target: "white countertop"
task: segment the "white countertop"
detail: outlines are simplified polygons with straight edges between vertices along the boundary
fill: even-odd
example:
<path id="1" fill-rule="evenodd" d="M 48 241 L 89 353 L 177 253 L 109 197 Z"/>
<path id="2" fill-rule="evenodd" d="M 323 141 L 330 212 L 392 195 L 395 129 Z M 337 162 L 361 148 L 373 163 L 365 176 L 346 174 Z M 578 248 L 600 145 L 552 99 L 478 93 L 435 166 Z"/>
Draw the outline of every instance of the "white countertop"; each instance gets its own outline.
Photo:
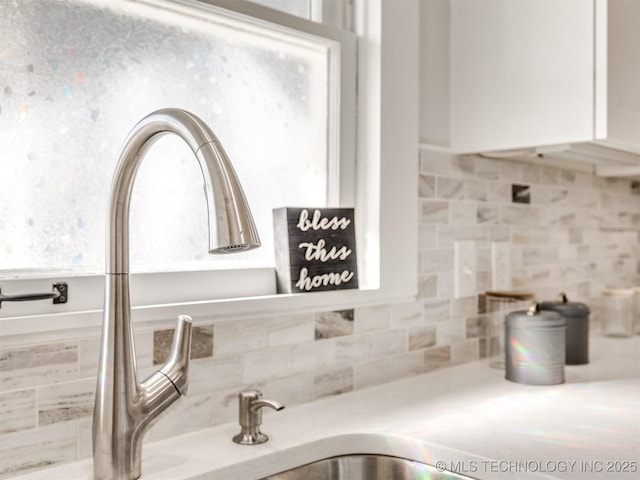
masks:
<path id="1" fill-rule="evenodd" d="M 143 446 L 142 480 L 245 480 L 256 479 L 327 457 L 353 453 L 389 454 L 446 467 L 479 479 L 533 478 L 630 480 L 640 478 L 640 336 L 624 339 L 592 335 L 590 348 L 590 365 L 566 366 L 566 384 L 550 386 L 526 386 L 505 380 L 503 371 L 488 367 L 487 361 L 474 362 L 395 382 L 329 398 L 277 412 L 265 412 L 262 430 L 270 436 L 269 442 L 256 446 L 238 446 L 230 439 L 240 430 L 236 424 L 227 424 Z M 91 459 L 43 470 L 15 478 L 23 480 L 91 480 Z"/>

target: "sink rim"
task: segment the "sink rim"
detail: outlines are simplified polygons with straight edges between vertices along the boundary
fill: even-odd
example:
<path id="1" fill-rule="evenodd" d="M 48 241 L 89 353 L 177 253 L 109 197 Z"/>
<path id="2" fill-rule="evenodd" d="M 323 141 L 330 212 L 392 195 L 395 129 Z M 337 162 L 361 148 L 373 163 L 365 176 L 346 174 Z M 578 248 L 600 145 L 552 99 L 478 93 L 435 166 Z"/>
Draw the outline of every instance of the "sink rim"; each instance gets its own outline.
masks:
<path id="1" fill-rule="evenodd" d="M 191 476 L 188 480 L 226 480 L 230 478 L 261 479 L 312 463 L 334 457 L 363 454 L 368 455 L 381 455 L 401 458 L 418 462 L 433 466 L 439 461 L 444 461 L 447 466 L 457 462 L 463 462 L 468 466 L 473 459 L 477 462 L 495 460 L 445 446 L 401 435 L 382 432 L 374 433 L 349 433 L 330 436 L 284 449 L 274 448 L 278 438 L 273 438 L 273 448 L 268 452 L 262 451 L 244 461 L 222 467 L 213 471 Z M 505 480 L 503 474 L 486 471 L 478 471 L 471 475 L 480 480 Z M 530 480 L 553 477 L 530 473 L 523 473 L 518 479 Z M 471 472 L 455 472 L 468 476 Z M 269 442 L 262 446 L 269 448 Z M 253 447 L 240 447 L 248 450 Z M 260 472 L 258 477 L 255 472 Z"/>
<path id="2" fill-rule="evenodd" d="M 458 475 L 462 478 L 458 480 L 477 480 L 477 478 L 465 474 L 453 472 L 447 469 L 440 470 L 436 466 L 413 460 L 395 456 L 383 454 L 377 454 L 362 453 L 358 454 L 351 454 L 335 456 L 315 461 L 309 464 L 301 465 L 292 469 L 288 470 L 264 477 L 258 480 L 278 480 L 274 477 L 280 478 L 281 475 L 285 475 L 319 464 L 327 462 L 334 462 L 340 464 L 343 460 L 348 462 L 349 459 L 355 459 L 357 462 L 366 463 L 370 460 L 377 461 L 381 459 L 383 462 L 397 462 L 401 463 L 406 462 L 428 468 L 431 471 L 427 474 L 429 478 L 437 472 L 436 478 L 440 478 L 441 474 L 443 480 L 453 475 Z M 342 468 L 338 466 L 338 471 Z M 298 472 L 298 477 L 302 474 Z M 293 478 L 297 478 L 295 475 Z"/>

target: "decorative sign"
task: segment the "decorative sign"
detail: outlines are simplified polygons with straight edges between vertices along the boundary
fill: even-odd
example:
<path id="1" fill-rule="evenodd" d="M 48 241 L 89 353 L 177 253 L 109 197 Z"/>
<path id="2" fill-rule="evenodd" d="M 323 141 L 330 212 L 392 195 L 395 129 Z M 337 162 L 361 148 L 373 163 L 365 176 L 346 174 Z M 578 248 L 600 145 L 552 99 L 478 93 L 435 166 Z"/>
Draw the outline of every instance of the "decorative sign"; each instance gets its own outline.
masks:
<path id="1" fill-rule="evenodd" d="M 273 211 L 277 277 L 279 293 L 298 293 L 344 289 L 358 289 L 355 235 L 354 208 L 280 208 Z"/>

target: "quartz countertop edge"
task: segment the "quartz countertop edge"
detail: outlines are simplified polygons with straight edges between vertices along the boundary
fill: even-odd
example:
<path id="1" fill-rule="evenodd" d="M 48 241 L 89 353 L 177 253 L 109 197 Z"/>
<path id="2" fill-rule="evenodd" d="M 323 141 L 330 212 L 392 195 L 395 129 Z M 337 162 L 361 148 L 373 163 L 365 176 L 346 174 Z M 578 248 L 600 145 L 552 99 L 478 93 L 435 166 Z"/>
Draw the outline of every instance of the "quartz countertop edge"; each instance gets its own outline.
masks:
<path id="1" fill-rule="evenodd" d="M 243 480 L 258 479 L 318 460 L 338 455 L 361 453 L 392 455 L 448 468 L 477 479 L 636 479 L 640 472 L 640 336 L 629 338 L 607 338 L 594 333 L 591 337 L 590 364 L 566 367 L 566 384 L 547 386 L 522 385 L 505 380 L 503 370 L 491 368 L 484 359 L 287 408 L 280 412 L 265 412 L 262 429 L 271 438 L 265 445 L 238 446 L 230 440 L 239 430 L 238 424 L 230 423 L 146 444 L 143 448 L 142 480 Z M 93 475 L 91 458 L 12 477 L 21 480 L 90 480 Z"/>

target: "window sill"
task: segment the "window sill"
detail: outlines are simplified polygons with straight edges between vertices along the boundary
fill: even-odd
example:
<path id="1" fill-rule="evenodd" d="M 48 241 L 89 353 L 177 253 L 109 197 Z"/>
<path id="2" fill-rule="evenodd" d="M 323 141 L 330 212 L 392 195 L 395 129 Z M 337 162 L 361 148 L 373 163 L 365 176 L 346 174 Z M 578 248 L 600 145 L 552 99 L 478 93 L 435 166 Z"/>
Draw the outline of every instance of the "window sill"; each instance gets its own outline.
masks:
<path id="1" fill-rule="evenodd" d="M 409 301 L 415 298 L 412 288 L 399 288 L 390 289 L 354 290 L 343 290 L 302 294 L 284 294 L 178 303 L 151 305 L 131 307 L 136 328 L 148 329 L 171 327 L 178 315 L 184 314 L 192 316 L 195 325 L 219 321 L 321 312 Z M 102 324 L 102 309 L 84 311 L 0 318 L 0 336 L 3 340 L 3 345 L 33 340 L 33 335 L 44 336 L 48 340 L 54 340 L 99 335 Z"/>

